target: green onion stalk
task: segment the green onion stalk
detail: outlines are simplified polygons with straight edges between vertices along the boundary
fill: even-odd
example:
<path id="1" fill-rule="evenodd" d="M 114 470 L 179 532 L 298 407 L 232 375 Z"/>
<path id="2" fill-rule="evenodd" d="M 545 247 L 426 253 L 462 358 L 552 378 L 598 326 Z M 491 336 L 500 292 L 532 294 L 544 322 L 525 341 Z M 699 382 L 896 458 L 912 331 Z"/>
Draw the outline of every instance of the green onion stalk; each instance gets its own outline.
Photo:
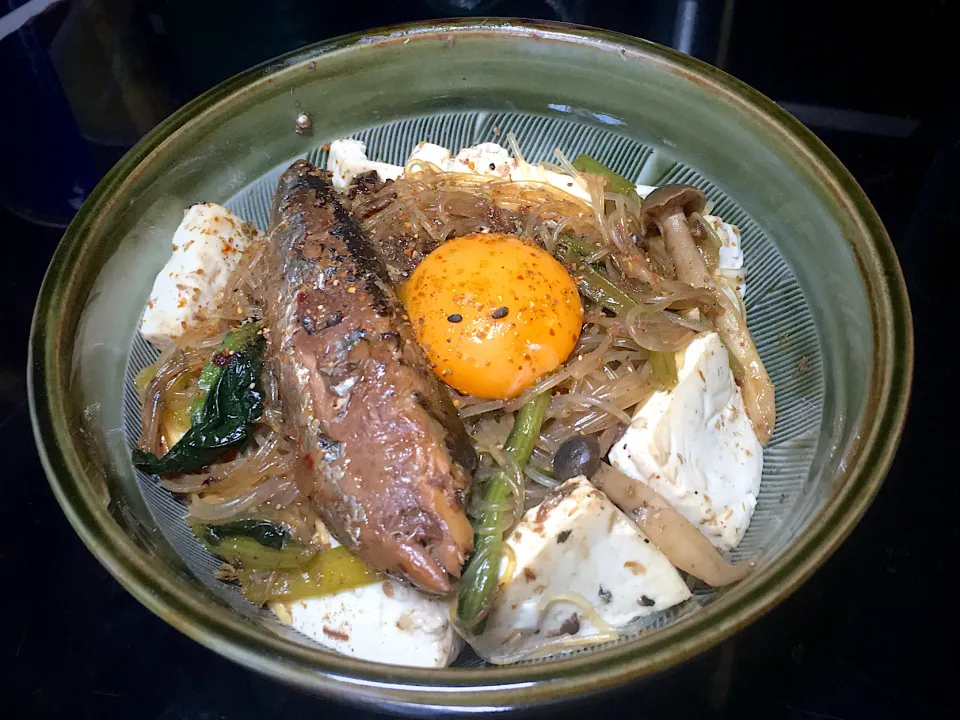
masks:
<path id="1" fill-rule="evenodd" d="M 505 525 L 509 511 L 507 506 L 511 487 L 507 473 L 514 469 L 521 471 L 528 462 L 539 435 L 551 397 L 550 393 L 543 393 L 521 407 L 517 413 L 514 425 L 504 445 L 509 467 L 497 470 L 483 488 L 483 507 L 476 517 L 474 551 L 461 579 L 457 605 L 458 622 L 464 629 L 479 634 L 492 607 L 498 590 L 500 561 L 503 553 L 503 535 L 510 529 Z"/>

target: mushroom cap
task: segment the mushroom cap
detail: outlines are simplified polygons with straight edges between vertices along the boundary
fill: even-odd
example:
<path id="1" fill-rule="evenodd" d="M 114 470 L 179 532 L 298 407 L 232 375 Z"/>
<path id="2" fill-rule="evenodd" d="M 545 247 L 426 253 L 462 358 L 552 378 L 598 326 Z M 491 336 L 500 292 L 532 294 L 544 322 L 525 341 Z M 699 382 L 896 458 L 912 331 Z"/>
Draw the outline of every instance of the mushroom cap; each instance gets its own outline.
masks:
<path id="1" fill-rule="evenodd" d="M 645 233 L 651 224 L 659 223 L 661 217 L 681 209 L 685 216 L 693 212 L 699 212 L 704 209 L 706 202 L 706 196 L 701 190 L 693 186 L 684 184 L 672 184 L 662 186 L 648 194 L 642 204 L 640 220 Z"/>

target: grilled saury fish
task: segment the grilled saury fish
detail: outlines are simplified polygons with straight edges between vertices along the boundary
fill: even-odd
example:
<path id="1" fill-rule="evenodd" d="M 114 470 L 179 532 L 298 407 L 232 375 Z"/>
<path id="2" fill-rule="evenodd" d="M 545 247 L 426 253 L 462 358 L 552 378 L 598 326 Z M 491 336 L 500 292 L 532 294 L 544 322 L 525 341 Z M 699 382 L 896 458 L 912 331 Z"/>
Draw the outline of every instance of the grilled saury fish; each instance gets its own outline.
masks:
<path id="1" fill-rule="evenodd" d="M 268 356 L 278 379 L 285 420 L 300 449 L 303 469 L 298 482 L 333 534 L 375 568 L 402 575 L 425 590 L 447 593 L 472 546 L 473 532 L 463 508 L 476 457 L 446 390 L 429 368 L 375 248 L 339 200 L 326 173 L 303 161 L 297 161 L 282 175 L 276 195 L 267 250 L 270 278 L 264 298 L 269 341 Z"/>

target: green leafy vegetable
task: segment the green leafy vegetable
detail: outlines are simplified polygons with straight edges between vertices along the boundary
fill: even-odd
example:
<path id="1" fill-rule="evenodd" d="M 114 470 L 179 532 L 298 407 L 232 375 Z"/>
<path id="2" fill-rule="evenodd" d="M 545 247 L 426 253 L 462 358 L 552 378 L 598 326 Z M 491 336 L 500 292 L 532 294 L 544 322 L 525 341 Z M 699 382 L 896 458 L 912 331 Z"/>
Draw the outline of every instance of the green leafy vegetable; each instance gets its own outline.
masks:
<path id="1" fill-rule="evenodd" d="M 578 171 L 600 175 L 605 178 L 608 191 L 622 194 L 636 193 L 636 186 L 624 177 L 610 169 L 591 156 L 586 154 L 581 154 L 574 160 L 572 164 Z"/>
<path id="2" fill-rule="evenodd" d="M 250 570 L 259 570 L 296 569 L 306 566 L 317 551 L 292 543 L 281 549 L 266 547 L 250 537 L 225 537 L 214 542 L 200 530 L 194 532 L 209 551 L 235 567 Z"/>
<path id="3" fill-rule="evenodd" d="M 477 528 L 483 528 L 475 533 L 474 551 L 461 579 L 458 600 L 458 620 L 466 628 L 482 632 L 483 623 L 492 606 L 496 596 L 499 569 L 502 552 L 506 502 L 511 488 L 504 469 L 494 474 L 484 488 L 484 508 L 477 519 Z M 504 445 L 504 451 L 520 471 L 528 463 L 551 399 L 550 393 L 544 393 L 524 405 L 518 412 L 513 426 Z"/>
<path id="4" fill-rule="evenodd" d="M 192 525 L 193 532 L 208 550 L 231 566 L 246 598 L 261 606 L 272 600 L 284 602 L 327 595 L 377 582 L 381 576 L 345 547 L 303 546 L 293 541 L 287 529 L 283 525 L 265 520 L 244 519 L 219 525 L 196 523 Z"/>
<path id="5" fill-rule="evenodd" d="M 279 523 L 251 518 L 220 524 L 205 524 L 196 522 L 191 525 L 194 534 L 209 551 L 237 568 L 253 570 L 299 569 L 309 563 L 316 551 L 293 542 L 289 530 Z"/>
<path id="6" fill-rule="evenodd" d="M 212 359 L 204 365 L 197 383 L 198 395 L 190 409 L 192 423 L 197 422 L 203 410 L 207 395 L 222 373 L 225 362 L 231 355 L 241 351 L 256 341 L 261 331 L 262 323 L 258 322 L 250 322 L 228 332 Z"/>
<path id="7" fill-rule="evenodd" d="M 320 597 L 371 584 L 383 578 L 380 574 L 368 566 L 344 545 L 314 552 L 304 563 L 295 567 L 238 567 L 236 573 L 245 598 L 261 606 L 271 601 L 288 603 L 307 598 Z"/>
<path id="8" fill-rule="evenodd" d="M 284 525 L 267 520 L 248 518 L 221 524 L 196 524 L 193 531 L 210 545 L 215 546 L 225 539 L 232 537 L 240 537 L 249 538 L 263 546 L 277 550 L 283 550 L 291 540 L 290 532 Z"/>
<path id="9" fill-rule="evenodd" d="M 226 361 L 207 394 L 201 411 L 191 427 L 163 457 L 136 448 L 133 452 L 134 465 L 144 471 L 157 475 L 198 470 L 214 462 L 230 449 L 238 447 L 248 439 L 251 425 L 263 412 L 263 398 L 259 383 L 262 356 L 265 344 L 261 335 L 255 335 L 242 349 L 224 357 Z"/>

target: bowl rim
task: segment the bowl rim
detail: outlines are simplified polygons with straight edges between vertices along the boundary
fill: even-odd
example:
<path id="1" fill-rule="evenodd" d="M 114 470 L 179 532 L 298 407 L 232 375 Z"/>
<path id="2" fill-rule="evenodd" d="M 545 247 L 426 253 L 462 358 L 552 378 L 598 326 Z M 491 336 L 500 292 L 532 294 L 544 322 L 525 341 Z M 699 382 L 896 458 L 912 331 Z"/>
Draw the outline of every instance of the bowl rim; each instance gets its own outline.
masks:
<path id="1" fill-rule="evenodd" d="M 913 368 L 913 330 L 906 287 L 892 244 L 874 208 L 850 173 L 813 133 L 767 97 L 715 67 L 652 42 L 589 27 L 537 21 L 471 18 L 403 24 L 355 33 L 313 44 L 266 62 L 221 83 L 173 113 L 134 146 L 100 182 L 67 229 L 47 270 L 34 312 L 28 355 L 28 396 L 33 430 L 42 464 L 57 499 L 78 535 L 109 572 L 147 608 L 201 644 L 253 670 L 346 702 L 404 711 L 466 711 L 476 713 L 530 706 L 608 688 L 662 670 L 711 647 L 774 607 L 811 575 L 836 549 L 870 505 L 893 459 L 905 419 Z M 793 543 L 776 560 L 696 613 L 645 637 L 598 652 L 548 663 L 477 669 L 425 669 L 377 664 L 309 648 L 257 630 L 229 609 L 199 600 L 171 570 L 155 569 L 147 555 L 118 527 L 102 497 L 88 484 L 66 412 L 63 391 L 71 373 L 60 349 L 65 330 L 63 301 L 73 262 L 95 229 L 99 215 L 116 202 L 113 192 L 174 133 L 189 132 L 190 122 L 240 97 L 253 87 L 333 53 L 360 46 L 395 45 L 415 36 L 497 35 L 573 44 L 619 54 L 627 61 L 650 63 L 691 81 L 748 114 L 786 141 L 795 155 L 830 190 L 840 210 L 854 222 L 858 231 L 847 238 L 868 291 L 874 332 L 873 367 L 858 437 L 849 444 L 840 466 L 849 479 Z"/>

